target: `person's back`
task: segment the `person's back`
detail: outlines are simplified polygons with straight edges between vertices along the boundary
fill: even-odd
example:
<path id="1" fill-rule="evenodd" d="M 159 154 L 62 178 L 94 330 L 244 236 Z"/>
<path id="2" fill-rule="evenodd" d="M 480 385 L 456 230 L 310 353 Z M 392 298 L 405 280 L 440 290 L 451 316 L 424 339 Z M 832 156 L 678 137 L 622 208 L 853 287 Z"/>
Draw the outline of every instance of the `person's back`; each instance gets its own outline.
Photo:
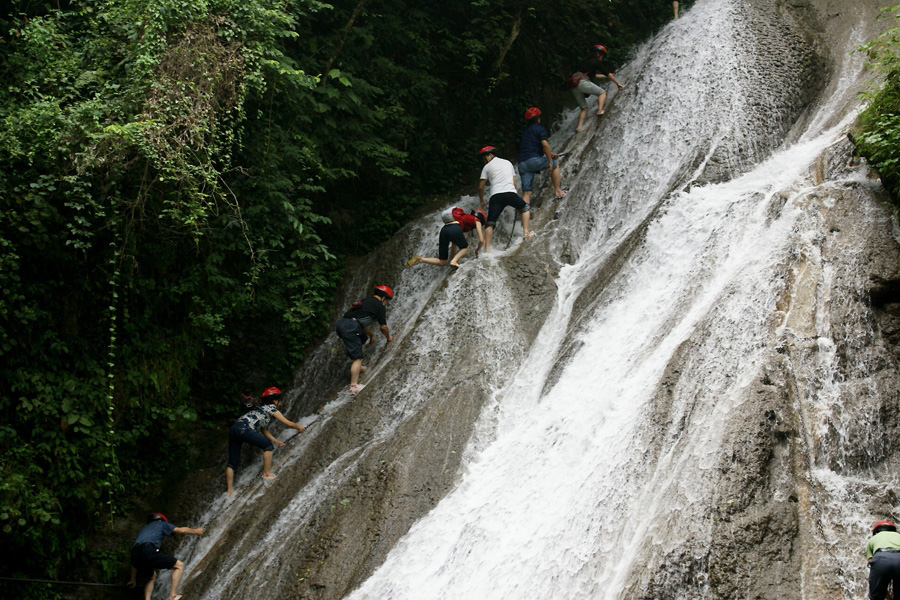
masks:
<path id="1" fill-rule="evenodd" d="M 888 588 L 891 583 L 896 594 L 900 589 L 900 534 L 893 523 L 886 521 L 880 521 L 873 526 L 872 535 L 867 542 L 866 549 L 869 571 L 868 581 L 869 585 L 869 600 L 885 600 Z"/>
<path id="2" fill-rule="evenodd" d="M 376 321 L 383 324 L 386 320 L 386 309 L 383 303 L 373 296 L 370 296 L 361 301 L 358 307 L 353 307 L 344 314 L 343 317 L 357 320 L 362 327 L 367 327 Z"/>
<path id="3" fill-rule="evenodd" d="M 538 158 L 544 156 L 542 141 L 548 138 L 547 132 L 543 126 L 535 121 L 527 125 L 523 132 L 520 143 L 519 150 L 518 161 L 522 163 L 532 158 Z"/>

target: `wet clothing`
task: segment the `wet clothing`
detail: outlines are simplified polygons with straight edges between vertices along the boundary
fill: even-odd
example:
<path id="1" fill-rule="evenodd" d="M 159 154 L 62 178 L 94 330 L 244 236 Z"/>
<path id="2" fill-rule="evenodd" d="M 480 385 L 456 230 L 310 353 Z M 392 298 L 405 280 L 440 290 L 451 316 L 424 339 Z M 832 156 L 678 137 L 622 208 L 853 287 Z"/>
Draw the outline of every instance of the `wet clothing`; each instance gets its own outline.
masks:
<path id="1" fill-rule="evenodd" d="M 869 590 L 868 599 L 873 600 L 885 600 L 889 582 L 893 582 L 895 595 L 900 588 L 900 533 L 893 531 L 882 531 L 869 538 L 866 547 L 866 557 L 872 559 L 869 563 Z"/>
<path id="2" fill-rule="evenodd" d="M 460 249 L 469 247 L 461 225 L 457 223 L 452 223 L 444 226 L 441 230 L 439 237 L 439 249 L 438 258 L 441 260 L 447 260 L 449 257 L 449 247 L 451 243 L 455 245 Z"/>
<path id="3" fill-rule="evenodd" d="M 477 217 L 471 214 L 467 214 L 460 208 L 454 208 L 452 214 L 454 218 L 459 224 L 461 227 L 464 234 L 476 228 L 476 224 L 480 222 Z"/>
<path id="4" fill-rule="evenodd" d="M 161 543 L 164 536 L 172 536 L 176 527 L 164 521 L 153 521 L 141 529 L 131 549 L 131 565 L 137 570 L 137 574 L 140 579 L 149 579 L 155 570 L 170 569 L 176 564 L 177 559 L 160 551 Z"/>
<path id="5" fill-rule="evenodd" d="M 486 180 L 490 186 L 491 196 L 507 192 L 517 193 L 515 182 L 515 170 L 511 162 L 507 160 L 496 157 L 485 164 L 481 173 L 480 179 Z"/>
<path id="6" fill-rule="evenodd" d="M 247 443 L 261 449 L 265 452 L 274 450 L 274 444 L 266 437 L 259 432 L 260 429 L 268 427 L 271 418 L 278 409 L 274 404 L 266 404 L 252 410 L 245 414 L 234 423 L 229 430 L 229 441 L 228 458 L 226 466 L 236 470 L 239 464 L 242 445 Z"/>
<path id="7" fill-rule="evenodd" d="M 338 321 L 335 328 L 338 336 L 344 344 L 348 357 L 352 360 L 363 359 L 363 347 L 368 338 L 364 330 L 371 324 L 376 321 L 381 325 L 386 325 L 386 309 L 383 303 L 372 295 L 361 301 L 359 308 L 352 308 L 343 315 Z"/>
<path id="8" fill-rule="evenodd" d="M 580 109 L 588 109 L 587 98 L 588 96 L 593 95 L 599 96 L 608 92 L 605 88 L 586 79 L 579 82 L 572 92 Z"/>
<path id="9" fill-rule="evenodd" d="M 488 216 L 486 226 L 491 227 L 495 226 L 497 221 L 505 208 L 511 206 L 521 213 L 530 211 L 530 205 L 523 200 L 516 192 L 508 192 L 500 194 L 493 194 L 490 199 L 488 210 Z"/>

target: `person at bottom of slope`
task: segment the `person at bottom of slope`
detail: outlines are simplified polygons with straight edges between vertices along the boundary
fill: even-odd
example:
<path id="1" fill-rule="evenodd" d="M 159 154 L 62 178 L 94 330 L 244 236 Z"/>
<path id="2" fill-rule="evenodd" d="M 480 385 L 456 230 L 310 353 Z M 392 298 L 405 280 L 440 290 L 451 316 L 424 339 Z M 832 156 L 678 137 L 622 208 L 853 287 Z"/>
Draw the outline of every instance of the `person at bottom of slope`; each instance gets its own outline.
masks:
<path id="1" fill-rule="evenodd" d="M 491 188 L 485 232 L 485 253 L 490 252 L 492 235 L 495 226 L 504 209 L 508 206 L 514 207 L 521 215 L 523 231 L 523 240 L 534 236 L 529 227 L 530 215 L 530 205 L 523 200 L 518 194 L 515 171 L 511 162 L 496 156 L 497 149 L 492 146 L 486 146 L 481 149 L 480 153 L 486 163 L 482 170 L 478 186 L 478 192 L 482 210 L 485 210 L 484 191 L 485 185 L 490 184 Z"/>
<path id="2" fill-rule="evenodd" d="M 392 342 L 393 338 L 386 323 L 386 305 L 393 297 L 393 291 L 388 286 L 376 286 L 373 295 L 353 305 L 336 324 L 336 333 L 344 344 L 348 356 L 352 361 L 350 372 L 350 393 L 355 396 L 364 386 L 358 383 L 362 367 L 363 353 L 363 348 L 367 338 L 369 347 L 374 346 L 374 335 L 368 327 L 374 322 L 378 322 L 382 333 L 388 343 Z"/>
<path id="3" fill-rule="evenodd" d="M 541 111 L 534 106 L 525 111 L 524 117 L 528 124 L 523 132 L 519 148 L 518 163 L 518 170 L 522 181 L 523 195 L 523 200 L 530 204 L 534 178 L 537 173 L 548 171 L 551 177 L 556 197 L 561 199 L 567 192 L 561 189 L 561 177 L 557 154 L 552 153 L 545 128 L 541 124 Z"/>
<path id="4" fill-rule="evenodd" d="M 476 257 L 484 242 L 482 226 L 486 219 L 486 214 L 479 210 L 467 215 L 461 208 L 453 207 L 442 212 L 442 219 L 445 224 L 441 230 L 439 238 L 439 250 L 437 258 L 416 255 L 406 263 L 407 268 L 420 264 L 429 264 L 439 266 L 446 266 L 451 253 L 453 257 L 449 263 L 452 268 L 459 268 L 459 261 L 468 253 L 468 241 L 465 234 L 476 228 L 479 242 L 475 251 Z"/>
<path id="5" fill-rule="evenodd" d="M 239 465 L 242 443 L 248 443 L 263 450 L 263 479 L 275 479 L 270 469 L 275 445 L 281 448 L 285 444 L 273 436 L 268 429 L 268 425 L 273 417 L 287 427 L 303 432 L 306 427 L 289 421 L 279 410 L 282 394 L 280 389 L 273 387 L 269 387 L 261 394 L 259 406 L 251 410 L 235 421 L 229 430 L 229 441 L 228 458 L 226 466 L 226 478 L 227 494 L 230 498 L 234 493 L 233 481 L 235 471 Z"/>
<path id="6" fill-rule="evenodd" d="M 578 119 L 576 131 L 581 131 L 587 113 L 588 107 L 586 99 L 588 95 L 598 95 L 596 115 L 601 116 L 606 112 L 604 108 L 607 95 L 606 89 L 593 83 L 593 80 L 598 78 L 602 79 L 607 78 L 617 85 L 620 90 L 624 87 L 616 78 L 614 74 L 603 62 L 608 50 L 603 46 L 598 44 L 591 46 L 589 56 L 582 60 L 570 80 L 575 83 L 572 92 L 581 110 Z"/>
<path id="7" fill-rule="evenodd" d="M 889 583 L 893 582 L 894 595 L 900 592 L 900 536 L 895 525 L 888 521 L 880 521 L 873 526 L 872 535 L 866 545 L 866 555 L 868 562 L 869 574 L 868 578 L 869 590 L 868 596 L 869 600 L 885 600 Z"/>
<path id="8" fill-rule="evenodd" d="M 170 524 L 163 513 L 153 513 L 148 516 L 147 523 L 139 532 L 131 549 L 131 578 L 127 586 L 132 588 L 137 587 L 139 581 L 148 580 L 144 588 L 144 600 L 151 600 L 154 585 L 159 570 L 172 569 L 169 599 L 174 600 L 182 597 L 177 592 L 179 584 L 183 574 L 184 563 L 160 550 L 163 537 L 175 534 L 186 535 L 202 535 L 206 529 L 198 528 L 176 527 Z"/>

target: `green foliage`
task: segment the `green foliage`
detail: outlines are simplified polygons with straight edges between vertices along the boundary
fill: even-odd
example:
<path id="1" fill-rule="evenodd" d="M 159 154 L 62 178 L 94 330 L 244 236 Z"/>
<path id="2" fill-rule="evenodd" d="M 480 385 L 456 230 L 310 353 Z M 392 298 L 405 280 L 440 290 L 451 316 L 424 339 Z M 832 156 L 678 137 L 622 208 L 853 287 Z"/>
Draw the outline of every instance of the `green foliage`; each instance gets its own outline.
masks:
<path id="1" fill-rule="evenodd" d="M 878 87 L 866 92 L 867 105 L 861 113 L 855 142 L 859 151 L 879 173 L 885 188 L 889 191 L 896 204 L 900 195 L 900 26 L 887 31 L 875 40 L 865 45 L 860 49 L 868 53 L 870 64 L 881 77 Z M 884 14 L 900 20 L 900 5 L 884 9 Z"/>

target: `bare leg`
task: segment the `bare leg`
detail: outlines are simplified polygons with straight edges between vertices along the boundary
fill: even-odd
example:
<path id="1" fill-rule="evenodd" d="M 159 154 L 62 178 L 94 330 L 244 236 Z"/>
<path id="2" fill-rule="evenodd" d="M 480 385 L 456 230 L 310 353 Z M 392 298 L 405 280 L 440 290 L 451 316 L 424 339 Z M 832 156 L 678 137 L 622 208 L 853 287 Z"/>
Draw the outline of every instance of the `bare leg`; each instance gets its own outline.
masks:
<path id="1" fill-rule="evenodd" d="M 604 91 L 598 98 L 597 111 L 597 115 L 603 115 L 605 111 L 604 109 L 607 93 Z"/>
<path id="2" fill-rule="evenodd" d="M 431 257 L 429 258 L 420 258 L 419 264 L 423 263 L 438 266 L 444 266 L 447 264 L 447 260 L 443 260 L 438 258 Z"/>
<path id="3" fill-rule="evenodd" d="M 576 128 L 576 132 L 580 132 L 582 128 L 587 112 L 588 108 L 584 108 L 580 110 L 578 119 L 578 123 Z"/>
<path id="4" fill-rule="evenodd" d="M 528 191 L 524 191 L 522 196 L 523 200 L 527 203 L 530 203 L 530 199 L 532 192 L 531 190 L 526 190 Z"/>
<path id="5" fill-rule="evenodd" d="M 567 193 L 561 189 L 561 172 L 558 166 L 551 171 L 551 180 L 554 186 L 555 194 L 558 199 L 563 196 Z M 522 196 L 525 202 L 530 204 L 529 200 L 530 194 L 529 197 Z"/>
<path id="6" fill-rule="evenodd" d="M 226 467 L 225 471 L 226 475 L 227 495 L 230 497 L 234 495 L 233 480 L 234 482 L 234 469 L 230 467 Z"/>
<path id="7" fill-rule="evenodd" d="M 459 266 L 459 260 L 466 255 L 468 251 L 468 247 L 461 249 L 455 254 L 450 262 L 450 266 Z"/>
<path id="8" fill-rule="evenodd" d="M 679 4 L 677 0 L 673 0 L 673 6 L 674 18 L 676 21 L 679 17 L 678 10 L 679 12 Z"/>
<path id="9" fill-rule="evenodd" d="M 527 239 L 533 237 L 534 233 L 529 230 L 530 216 L 530 211 L 526 211 L 521 214 L 521 218 L 523 230 L 523 238 Z"/>
<path id="10" fill-rule="evenodd" d="M 263 479 L 275 479 L 274 475 L 272 475 L 271 470 L 271 464 L 273 455 L 273 451 L 264 451 L 263 454 Z"/>
<path id="11" fill-rule="evenodd" d="M 356 359 L 352 362 L 350 370 L 351 380 L 351 387 L 352 387 L 358 384 L 360 374 L 362 365 L 362 358 Z"/>
<path id="12" fill-rule="evenodd" d="M 155 571 L 145 586 L 144 591 L 144 596 L 145 600 L 151 600 L 152 594 L 154 587 L 156 575 Z"/>
<path id="13" fill-rule="evenodd" d="M 172 569 L 171 582 L 171 587 L 169 596 L 170 600 L 174 599 L 178 596 L 177 589 L 183 574 L 184 563 L 178 559 Z"/>
<path id="14" fill-rule="evenodd" d="M 484 252 L 489 254 L 491 247 L 490 247 L 494 226 L 487 226 L 485 229 L 485 239 Z"/>

